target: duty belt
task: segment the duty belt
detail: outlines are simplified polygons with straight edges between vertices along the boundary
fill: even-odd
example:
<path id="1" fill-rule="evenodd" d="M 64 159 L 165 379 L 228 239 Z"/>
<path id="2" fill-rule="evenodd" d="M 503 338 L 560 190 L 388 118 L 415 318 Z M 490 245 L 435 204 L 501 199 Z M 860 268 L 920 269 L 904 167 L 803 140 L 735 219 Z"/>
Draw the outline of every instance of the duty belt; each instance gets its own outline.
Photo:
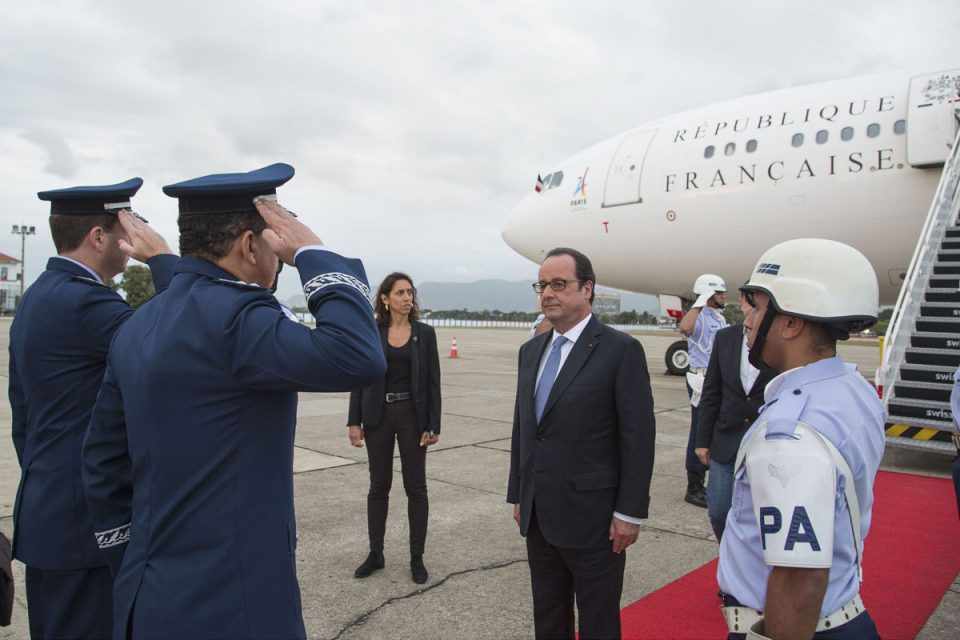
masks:
<path id="1" fill-rule="evenodd" d="M 741 606 L 733 599 L 728 596 L 724 596 L 724 604 L 722 610 L 729 632 L 744 634 L 763 618 L 763 613 L 748 607 Z M 818 620 L 816 631 L 820 632 L 836 628 L 852 620 L 866 610 L 859 593 L 853 599 L 834 612 Z M 736 603 L 732 606 L 726 606 L 728 602 Z"/>
<path id="2" fill-rule="evenodd" d="M 405 401 L 409 401 L 412 397 L 412 392 L 389 392 L 385 394 L 385 402 L 388 404 L 392 404 L 396 402 Z"/>

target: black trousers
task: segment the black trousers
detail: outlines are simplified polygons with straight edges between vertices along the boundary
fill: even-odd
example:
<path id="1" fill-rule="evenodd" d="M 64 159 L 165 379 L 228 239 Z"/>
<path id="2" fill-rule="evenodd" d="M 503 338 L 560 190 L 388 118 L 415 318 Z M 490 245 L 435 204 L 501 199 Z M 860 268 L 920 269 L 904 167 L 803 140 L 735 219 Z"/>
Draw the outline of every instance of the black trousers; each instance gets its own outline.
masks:
<path id="1" fill-rule="evenodd" d="M 614 554 L 610 545 L 592 549 L 571 549 L 554 547 L 547 542 L 538 526 L 535 503 L 526 540 L 531 577 L 534 609 L 535 635 L 538 640 L 571 640 L 575 637 L 574 608 L 575 600 L 579 616 L 579 636 L 581 640 L 620 639 L 621 635 L 620 607 L 626 552 Z"/>
<path id="2" fill-rule="evenodd" d="M 367 502 L 368 528 L 371 551 L 383 551 L 390 492 L 393 479 L 393 464 L 394 442 L 399 446 L 403 484 L 407 496 L 410 546 L 411 555 L 423 555 L 425 546 L 429 510 L 425 470 L 426 448 L 420 446 L 421 431 L 418 429 L 414 404 L 408 401 L 385 404 L 382 424 L 365 432 L 370 474 L 370 486 Z"/>
<path id="3" fill-rule="evenodd" d="M 695 445 L 696 431 L 699 415 L 699 408 L 690 405 L 691 413 L 691 423 L 686 451 L 686 457 L 685 464 L 687 472 L 697 477 L 702 483 L 706 475 L 708 467 L 701 462 L 695 453 Z M 692 398 L 693 391 L 688 382 L 687 384 L 688 398 Z"/>
<path id="4" fill-rule="evenodd" d="M 64 571 L 35 569 L 27 566 L 25 579 L 31 640 L 110 640 L 112 631 L 112 594 L 113 580 L 108 567 Z"/>

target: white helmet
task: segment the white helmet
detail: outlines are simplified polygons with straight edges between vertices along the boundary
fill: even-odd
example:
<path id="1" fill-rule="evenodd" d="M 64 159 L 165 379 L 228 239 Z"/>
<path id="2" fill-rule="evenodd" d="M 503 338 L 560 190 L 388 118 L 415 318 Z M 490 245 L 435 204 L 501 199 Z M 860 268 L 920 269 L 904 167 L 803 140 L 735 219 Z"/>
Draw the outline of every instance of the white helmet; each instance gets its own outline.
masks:
<path id="1" fill-rule="evenodd" d="M 865 256 L 852 247 L 831 239 L 791 239 L 767 250 L 761 257 L 743 291 L 761 291 L 769 296 L 771 305 L 776 312 L 812 320 L 828 325 L 839 339 L 844 339 L 850 331 L 861 331 L 877 322 L 879 307 L 878 281 L 875 271 Z"/>
<path id="2" fill-rule="evenodd" d="M 694 294 L 698 295 L 698 298 L 694 304 L 694 308 L 704 306 L 711 297 L 717 293 L 727 292 L 725 281 L 720 276 L 713 274 L 703 274 L 697 278 L 694 284 L 693 289 Z"/>

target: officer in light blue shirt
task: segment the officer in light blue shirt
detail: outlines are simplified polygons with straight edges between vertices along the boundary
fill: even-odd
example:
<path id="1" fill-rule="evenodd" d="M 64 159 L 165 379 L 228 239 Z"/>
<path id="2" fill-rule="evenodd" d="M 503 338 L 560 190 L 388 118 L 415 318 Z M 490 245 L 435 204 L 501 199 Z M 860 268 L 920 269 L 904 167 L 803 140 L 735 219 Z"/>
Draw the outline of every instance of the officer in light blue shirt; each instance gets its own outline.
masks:
<path id="1" fill-rule="evenodd" d="M 960 432 L 955 431 L 953 435 L 954 444 L 957 448 L 957 455 L 952 464 L 952 473 L 958 505 L 958 513 L 960 513 Z M 954 386 L 951 395 L 951 407 L 954 423 L 960 430 L 960 368 L 954 373 Z"/>
<path id="2" fill-rule="evenodd" d="M 687 388 L 691 404 L 691 424 L 688 437 L 685 463 L 688 481 L 685 501 L 701 508 L 707 508 L 704 480 L 708 467 L 695 456 L 695 432 L 699 417 L 698 408 L 703 385 L 716 333 L 728 325 L 722 312 L 726 299 L 726 286 L 723 279 L 713 274 L 703 274 L 695 281 L 693 289 L 698 298 L 679 323 L 679 329 L 687 338 L 689 365 L 687 376 Z"/>
<path id="3" fill-rule="evenodd" d="M 758 366 L 763 363 L 785 372 L 768 384 L 761 415 L 745 435 L 736 459 L 733 499 L 721 545 L 718 576 L 730 638 L 790 638 L 871 639 L 880 637 L 859 595 L 863 541 L 870 529 L 874 479 L 884 451 L 884 411 L 875 391 L 856 370 L 836 356 L 836 342 L 877 322 L 878 286 L 875 272 L 865 257 L 850 246 L 827 240 L 798 238 L 775 246 L 762 256 L 744 290 L 753 309 L 746 319 L 751 362 Z"/>

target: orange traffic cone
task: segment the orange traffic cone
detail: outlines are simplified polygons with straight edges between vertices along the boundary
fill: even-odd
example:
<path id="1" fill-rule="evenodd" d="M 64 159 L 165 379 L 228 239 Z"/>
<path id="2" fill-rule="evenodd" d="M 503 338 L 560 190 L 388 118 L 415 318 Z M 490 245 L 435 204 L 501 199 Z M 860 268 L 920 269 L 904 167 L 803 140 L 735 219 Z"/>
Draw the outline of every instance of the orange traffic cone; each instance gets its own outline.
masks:
<path id="1" fill-rule="evenodd" d="M 457 341 L 455 337 L 452 340 L 452 342 L 449 357 L 451 359 L 458 359 L 458 350 Z"/>

